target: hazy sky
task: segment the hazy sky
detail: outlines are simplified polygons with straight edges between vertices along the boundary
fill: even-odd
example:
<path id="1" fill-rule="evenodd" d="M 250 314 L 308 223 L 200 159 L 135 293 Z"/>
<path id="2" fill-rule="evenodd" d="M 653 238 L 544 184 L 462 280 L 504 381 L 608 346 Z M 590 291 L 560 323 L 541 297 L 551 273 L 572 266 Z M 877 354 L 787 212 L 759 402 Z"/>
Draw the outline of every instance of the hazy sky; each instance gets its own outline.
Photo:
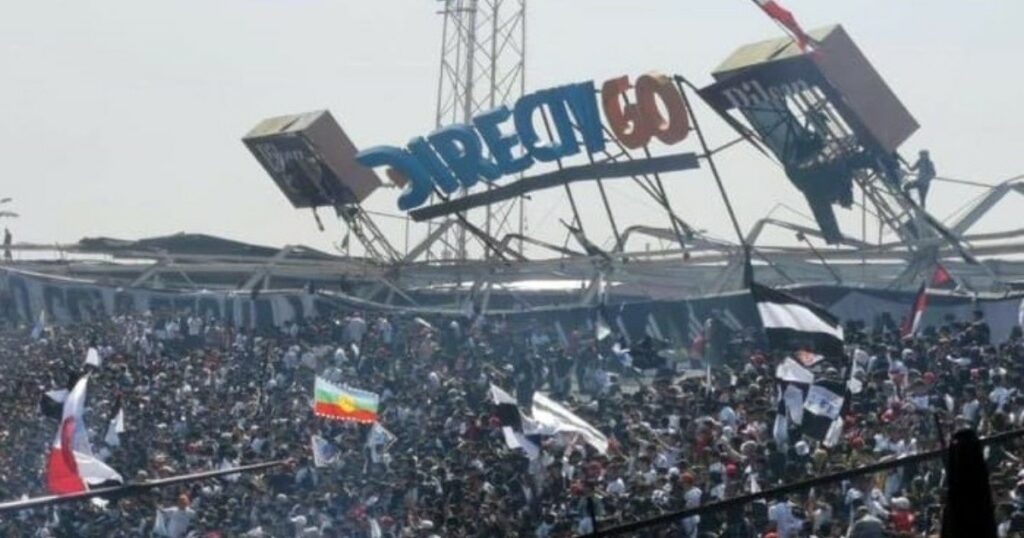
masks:
<path id="1" fill-rule="evenodd" d="M 239 140 L 264 117 L 328 107 L 358 145 L 398 144 L 433 127 L 442 22 L 436 0 L 137 0 L 3 1 L 0 37 L 0 197 L 13 196 L 21 219 L 6 221 L 18 240 L 53 243 L 100 235 L 134 238 L 183 231 L 211 233 L 266 244 L 304 243 L 326 249 L 341 236 L 340 224 L 320 234 L 308 211 L 294 211 Z M 1024 112 L 1019 53 L 1024 47 L 1024 2 L 1013 0 L 966 2 L 962 0 L 784 0 L 807 28 L 841 21 L 923 127 L 902 149 L 910 157 L 921 147 L 931 148 L 940 175 L 992 183 L 1024 172 L 1021 141 Z M 701 85 L 710 81 L 710 71 L 739 44 L 781 35 L 778 29 L 747 0 L 531 0 L 528 9 L 528 88 L 654 71 L 683 74 Z M 747 149 L 724 154 L 722 170 L 745 229 L 780 201 L 806 213 L 804 200 L 780 173 Z M 732 237 L 721 202 L 706 170 L 673 175 L 668 181 L 674 205 L 684 219 L 721 237 Z M 528 229 L 550 239 L 560 217 L 569 213 L 560 192 L 537 196 L 529 209 Z M 622 225 L 650 220 L 654 212 L 638 191 L 622 182 L 610 187 Z M 979 193 L 974 189 L 940 184 L 934 187 L 931 207 L 942 218 Z M 600 242 L 609 234 L 593 187 L 578 189 L 589 233 Z M 1019 227 L 1020 198 L 1012 200 L 978 229 Z M 396 213 L 395 191 L 377 191 L 367 204 L 373 209 Z M 380 221 L 401 249 L 401 223 Z M 725 133 L 707 116 L 713 135 Z M 856 214 L 842 217 L 858 230 Z"/>

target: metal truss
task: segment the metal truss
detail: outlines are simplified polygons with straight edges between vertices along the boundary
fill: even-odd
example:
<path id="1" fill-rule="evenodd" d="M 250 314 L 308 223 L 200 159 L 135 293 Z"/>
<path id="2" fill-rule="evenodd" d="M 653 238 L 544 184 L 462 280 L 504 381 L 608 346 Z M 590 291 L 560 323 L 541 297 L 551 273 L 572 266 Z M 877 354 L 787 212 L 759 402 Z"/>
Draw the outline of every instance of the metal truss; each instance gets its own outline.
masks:
<path id="1" fill-rule="evenodd" d="M 444 22 L 436 115 L 437 126 L 470 121 L 476 114 L 513 101 L 522 95 L 525 89 L 526 27 L 526 0 L 442 0 Z M 432 260 L 466 260 L 477 255 L 477 247 L 485 259 L 494 253 L 493 245 L 488 245 L 484 238 L 498 237 L 511 233 L 523 234 L 525 227 L 525 198 L 520 198 L 489 205 L 479 211 L 469 212 L 460 217 L 461 225 L 450 230 L 429 247 L 427 257 Z M 522 256 L 522 243 L 518 243 L 518 254 Z M 435 226 L 432 222 L 429 226 L 432 232 Z"/>

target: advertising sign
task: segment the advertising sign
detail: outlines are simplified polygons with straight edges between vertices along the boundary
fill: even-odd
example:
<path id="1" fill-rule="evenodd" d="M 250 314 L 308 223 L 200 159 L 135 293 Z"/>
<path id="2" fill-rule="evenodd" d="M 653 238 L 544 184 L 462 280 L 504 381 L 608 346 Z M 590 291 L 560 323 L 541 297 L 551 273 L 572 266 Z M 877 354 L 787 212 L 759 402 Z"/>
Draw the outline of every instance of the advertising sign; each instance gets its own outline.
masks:
<path id="1" fill-rule="evenodd" d="M 585 152 L 591 156 L 605 151 L 608 132 L 623 146 L 630 149 L 645 147 L 655 139 L 668 146 L 686 140 L 691 130 L 690 116 L 679 88 L 671 77 L 655 73 L 640 76 L 632 85 L 627 75 L 604 82 L 599 92 L 592 80 L 523 95 L 512 108 L 502 106 L 478 115 L 470 122 L 443 127 L 425 136 L 414 137 L 404 147 L 378 146 L 361 151 L 356 157 L 358 162 L 369 168 L 385 167 L 390 178 L 405 189 L 397 201 L 400 210 L 411 210 L 425 203 L 433 193 L 449 194 L 458 190 L 471 188 L 482 181 L 491 183 L 510 175 L 524 173 L 538 163 L 558 162 Z M 576 167 L 575 175 L 585 174 L 589 167 Z M 697 167 L 696 159 L 686 160 L 686 167 Z"/>

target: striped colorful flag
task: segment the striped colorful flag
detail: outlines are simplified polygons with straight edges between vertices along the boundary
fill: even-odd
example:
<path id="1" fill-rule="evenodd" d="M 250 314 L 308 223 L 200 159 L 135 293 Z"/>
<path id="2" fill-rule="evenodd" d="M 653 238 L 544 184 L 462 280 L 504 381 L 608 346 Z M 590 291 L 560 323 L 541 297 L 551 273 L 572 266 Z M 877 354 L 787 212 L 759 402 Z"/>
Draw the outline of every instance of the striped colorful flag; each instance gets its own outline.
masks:
<path id="1" fill-rule="evenodd" d="M 366 423 L 376 422 L 378 418 L 379 396 L 377 394 L 348 387 L 340 387 L 318 376 L 315 381 L 314 394 L 314 412 L 319 416 L 328 418 Z"/>

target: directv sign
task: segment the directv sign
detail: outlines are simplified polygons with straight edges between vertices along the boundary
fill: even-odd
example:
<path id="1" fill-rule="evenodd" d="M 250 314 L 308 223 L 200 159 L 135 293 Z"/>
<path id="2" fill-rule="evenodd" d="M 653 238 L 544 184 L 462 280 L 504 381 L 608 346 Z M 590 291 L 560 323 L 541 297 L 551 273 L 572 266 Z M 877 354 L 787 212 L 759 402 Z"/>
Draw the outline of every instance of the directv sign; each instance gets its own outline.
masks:
<path id="1" fill-rule="evenodd" d="M 603 83 L 599 105 L 595 84 L 590 81 L 540 91 L 522 96 L 512 109 L 502 106 L 476 116 L 470 124 L 457 124 L 441 128 L 424 137 L 413 138 L 405 147 L 378 146 L 359 152 L 355 159 L 367 168 L 386 167 L 390 179 L 406 188 L 397 201 L 400 209 L 411 210 L 424 204 L 436 189 L 446 194 L 476 185 L 479 181 L 494 182 L 503 177 L 527 171 L 538 162 L 552 162 L 574 156 L 585 150 L 590 155 L 603 152 L 606 146 L 605 127 L 628 149 L 644 148 L 654 138 L 668 145 L 676 144 L 687 138 L 691 129 L 686 103 L 679 89 L 671 78 L 660 74 L 648 74 L 637 78 L 631 97 L 626 93 L 632 88 L 628 77 L 624 76 Z M 538 132 L 537 114 L 540 110 L 550 121 L 550 131 Z M 595 165 L 592 170 L 597 174 L 600 168 Z M 543 116 L 540 125 L 548 125 Z"/>

